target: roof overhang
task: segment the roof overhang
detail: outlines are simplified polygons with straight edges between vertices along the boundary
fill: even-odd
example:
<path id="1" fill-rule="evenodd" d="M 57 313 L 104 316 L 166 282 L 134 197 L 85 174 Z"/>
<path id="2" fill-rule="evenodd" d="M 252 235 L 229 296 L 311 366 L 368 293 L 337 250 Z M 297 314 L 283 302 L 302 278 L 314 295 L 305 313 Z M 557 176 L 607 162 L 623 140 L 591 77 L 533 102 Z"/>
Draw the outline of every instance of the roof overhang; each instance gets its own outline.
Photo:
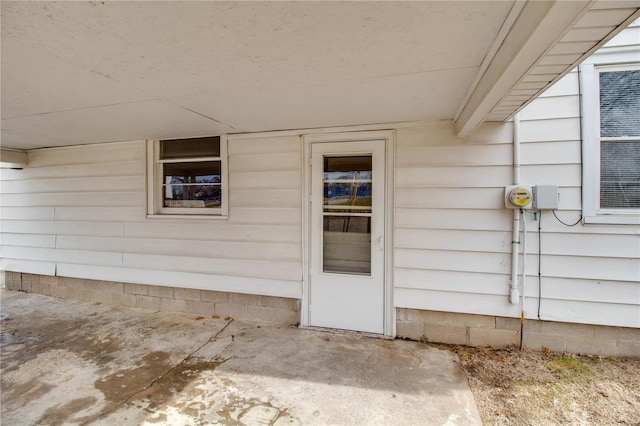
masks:
<path id="1" fill-rule="evenodd" d="M 614 1 L 507 1 L 345 2 L 38 2 L 2 1 L 2 148 L 23 149 L 145 139 L 159 139 L 280 130 L 322 128 L 397 122 L 455 120 L 459 135 L 467 136 L 485 121 L 505 121 L 639 15 L 640 0 Z"/>
<path id="2" fill-rule="evenodd" d="M 640 15 L 640 2 L 590 1 L 562 1 L 556 2 L 518 1 L 506 21 L 473 86 L 456 117 L 456 128 L 459 136 L 468 136 L 484 121 L 506 121 L 520 110 L 632 22 Z"/>

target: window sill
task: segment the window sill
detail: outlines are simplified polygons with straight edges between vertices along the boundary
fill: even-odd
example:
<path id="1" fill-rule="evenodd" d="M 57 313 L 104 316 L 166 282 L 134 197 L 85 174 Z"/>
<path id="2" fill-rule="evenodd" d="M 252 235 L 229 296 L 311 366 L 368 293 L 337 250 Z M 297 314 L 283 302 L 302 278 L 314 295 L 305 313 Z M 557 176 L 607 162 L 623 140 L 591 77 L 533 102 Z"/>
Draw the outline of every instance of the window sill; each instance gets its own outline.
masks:
<path id="1" fill-rule="evenodd" d="M 170 220 L 174 219 L 177 220 L 182 221 L 190 219 L 193 220 L 228 220 L 228 215 L 206 215 L 184 214 L 147 214 L 146 217 L 147 219 L 158 220 Z"/>
<path id="2" fill-rule="evenodd" d="M 640 225 L 640 214 L 630 214 L 626 215 L 609 215 L 589 216 L 585 216 L 583 220 L 585 224 L 593 224 L 616 225 Z"/>

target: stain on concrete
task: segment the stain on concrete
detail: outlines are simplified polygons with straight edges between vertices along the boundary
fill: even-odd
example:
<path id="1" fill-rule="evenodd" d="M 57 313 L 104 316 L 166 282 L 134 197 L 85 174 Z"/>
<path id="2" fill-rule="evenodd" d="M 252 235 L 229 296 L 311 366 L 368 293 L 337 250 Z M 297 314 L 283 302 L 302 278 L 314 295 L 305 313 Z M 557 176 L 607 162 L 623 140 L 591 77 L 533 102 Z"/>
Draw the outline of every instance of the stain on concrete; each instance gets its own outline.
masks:
<path id="1" fill-rule="evenodd" d="M 109 404 L 106 408 L 107 412 L 115 404 L 117 405 L 125 401 L 136 393 L 142 390 L 171 368 L 169 361 L 169 355 L 167 352 L 157 351 L 148 354 L 136 362 L 138 366 L 134 368 L 126 369 L 120 369 L 110 374 L 95 381 L 94 386 L 103 393 Z"/>
<path id="2" fill-rule="evenodd" d="M 76 414 L 92 406 L 96 401 L 96 399 L 92 397 L 86 397 L 74 399 L 66 403 L 54 406 L 47 409 L 42 417 L 37 420 L 36 424 L 41 425 L 49 425 L 53 426 L 62 425 L 71 421 L 79 423 L 84 423 L 84 418 L 76 418 Z"/>
<path id="3" fill-rule="evenodd" d="M 212 372 L 226 360 L 215 360 L 211 361 L 195 358 L 189 358 L 161 376 L 148 387 L 141 392 L 137 393 L 129 402 L 144 401 L 146 407 L 145 411 L 152 412 L 165 408 L 168 402 L 175 402 L 173 399 L 187 389 L 192 400 L 197 399 L 203 393 L 198 390 L 196 385 L 202 372 Z M 197 415 L 199 406 L 197 405 L 183 407 L 186 414 Z"/>
<path id="4" fill-rule="evenodd" d="M 55 386 L 41 382 L 37 376 L 22 383 L 10 383 L 3 381 L 2 384 L 2 399 L 3 407 L 10 410 L 20 409 L 26 401 L 37 399 L 45 395 L 50 391 L 55 388 Z"/>
<path id="5" fill-rule="evenodd" d="M 121 424 L 202 425 L 206 424 L 291 426 L 303 424 L 396 424 L 445 423 L 453 413 L 457 415 L 455 424 L 479 424 L 479 417 L 466 381 L 454 366 L 453 355 L 412 342 L 385 341 L 338 334 L 331 335 L 285 327 L 261 325 L 211 318 L 119 308 L 57 299 L 46 296 L 3 292 L 1 330 L 1 420 L 3 425 L 47 424 L 76 424 L 99 425 Z"/>

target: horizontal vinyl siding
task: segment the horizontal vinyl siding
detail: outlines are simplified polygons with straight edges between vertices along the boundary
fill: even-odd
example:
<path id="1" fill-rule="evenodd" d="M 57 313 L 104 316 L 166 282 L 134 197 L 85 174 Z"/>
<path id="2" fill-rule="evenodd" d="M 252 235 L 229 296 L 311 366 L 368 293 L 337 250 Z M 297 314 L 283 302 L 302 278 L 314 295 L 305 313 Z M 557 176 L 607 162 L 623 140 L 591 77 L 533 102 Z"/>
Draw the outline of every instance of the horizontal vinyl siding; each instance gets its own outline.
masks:
<path id="1" fill-rule="evenodd" d="M 504 208 L 504 186 L 512 183 L 511 124 L 486 124 L 467 140 L 455 138 L 453 125 L 442 123 L 419 128 L 398 130 L 396 161 L 394 281 L 396 307 L 518 317 L 521 305 L 511 305 L 508 300 L 511 262 L 511 239 L 512 211 Z M 540 318 L 548 320 L 632 327 L 640 327 L 640 229 L 628 226 L 563 226 L 550 211 L 544 211 L 541 218 L 527 214 L 525 313 L 528 318 L 537 318 L 540 300 Z M 559 208 L 556 214 L 567 223 L 574 223 L 581 215 L 582 170 L 578 74 L 574 70 L 520 113 L 521 159 L 521 182 L 532 185 L 547 184 L 559 186 Z M 520 270 L 524 258 L 520 255 Z M 542 255 L 539 259 L 540 242 Z"/>
<path id="2" fill-rule="evenodd" d="M 299 137 L 292 137 L 229 140 L 229 218 L 225 220 L 178 218 L 146 218 L 145 145 L 143 141 L 29 151 L 29 166 L 22 170 L 1 170 L 0 240 L 2 245 L 2 268 L 7 270 L 94 279 L 293 297 L 301 297 L 301 147 Z"/>
<path id="3" fill-rule="evenodd" d="M 519 310 L 507 301 L 509 276 L 511 236 L 509 231 L 512 221 L 511 213 L 503 208 L 504 186 L 511 182 L 511 124 L 499 125 L 492 123 L 483 126 L 469 138 L 464 140 L 455 137 L 453 124 L 444 122 L 429 125 L 419 129 L 402 129 L 397 132 L 396 157 L 394 281 L 396 306 L 406 308 L 499 315 L 515 316 Z"/>
<path id="4" fill-rule="evenodd" d="M 531 255 L 527 265 L 531 283 L 527 288 L 527 296 L 535 298 L 536 304 L 539 291 L 543 294 L 540 309 L 542 319 L 620 326 L 640 327 L 640 230 L 633 226 L 598 226 L 577 224 L 573 227 L 567 227 L 559 223 L 551 212 L 543 212 L 541 236 L 542 256 L 540 260 L 542 276 L 538 282 L 538 222 L 529 221 L 531 232 L 527 246 Z M 568 140 L 564 143 L 567 148 L 574 146 L 573 164 L 581 166 L 581 133 L 576 127 L 580 122 L 578 72 L 574 70 L 522 111 L 521 133 L 527 143 L 523 145 L 536 147 L 549 138 L 539 131 L 544 128 L 557 130 L 559 125 L 575 133 L 574 140 Z M 586 62 L 623 62 L 631 57 L 637 61 L 640 45 L 640 27 L 626 29 Z M 581 215 L 582 204 L 575 206 L 564 203 L 561 194 L 559 216 L 565 223 L 574 223 Z M 620 45 L 621 39 L 628 38 L 630 33 L 635 33 L 635 53 L 616 52 Z M 573 182 L 558 176 L 558 184 L 562 189 L 575 186 Z M 528 156 L 523 159 L 531 165 L 534 157 Z M 541 170 L 533 178 L 541 178 L 545 171 Z M 575 117 L 568 116 L 568 111 L 575 113 Z M 558 129 L 564 135 L 566 130 Z M 580 179 L 578 188 L 582 191 Z"/>

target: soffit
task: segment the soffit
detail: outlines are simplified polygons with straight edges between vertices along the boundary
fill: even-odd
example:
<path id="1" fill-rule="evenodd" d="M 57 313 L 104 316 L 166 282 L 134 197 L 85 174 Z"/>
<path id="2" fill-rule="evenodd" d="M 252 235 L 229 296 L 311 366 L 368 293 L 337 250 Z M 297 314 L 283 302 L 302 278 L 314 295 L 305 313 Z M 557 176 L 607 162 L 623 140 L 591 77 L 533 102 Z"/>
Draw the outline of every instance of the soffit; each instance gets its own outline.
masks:
<path id="1" fill-rule="evenodd" d="M 616 33 L 638 12 L 639 1 L 524 2 L 519 1 L 415 2 L 2 2 L 2 147 L 24 149 L 128 140 L 174 138 L 221 134 L 456 118 L 461 135 L 468 134 L 486 120 L 506 120 Z"/>
<path id="2" fill-rule="evenodd" d="M 572 69 L 583 61 L 638 17 L 640 2 L 610 1 L 598 1 L 578 19 L 576 23 L 563 34 L 558 43 L 548 49 L 545 53 L 491 111 L 484 121 L 503 121 L 507 120 L 542 93 Z"/>
<path id="3" fill-rule="evenodd" d="M 175 138 L 215 134 L 453 118 L 514 2 L 40 2 L 2 2 L 2 145 L 21 149 L 149 138 Z"/>

